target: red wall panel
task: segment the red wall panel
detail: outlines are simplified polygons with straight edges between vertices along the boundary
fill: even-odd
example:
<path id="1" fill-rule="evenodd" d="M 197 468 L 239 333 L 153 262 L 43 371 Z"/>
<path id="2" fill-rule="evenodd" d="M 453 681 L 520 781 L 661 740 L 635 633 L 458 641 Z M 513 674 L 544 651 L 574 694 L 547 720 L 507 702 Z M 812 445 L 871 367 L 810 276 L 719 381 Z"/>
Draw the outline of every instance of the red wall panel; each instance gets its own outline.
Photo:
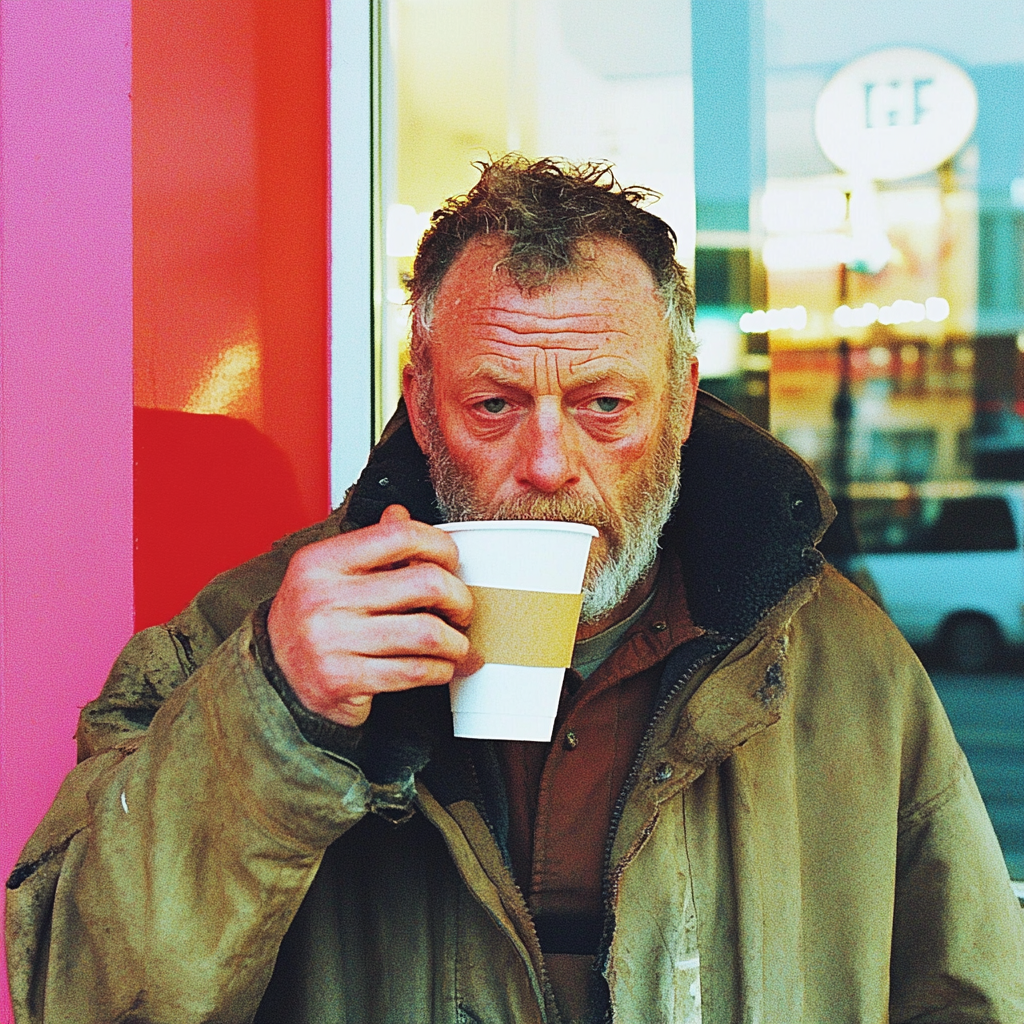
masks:
<path id="1" fill-rule="evenodd" d="M 149 0 L 133 4 L 133 165 L 135 392 L 137 441 L 135 451 L 136 627 L 164 620 L 216 573 L 266 548 L 276 536 L 322 517 L 328 509 L 327 210 L 326 0 Z"/>

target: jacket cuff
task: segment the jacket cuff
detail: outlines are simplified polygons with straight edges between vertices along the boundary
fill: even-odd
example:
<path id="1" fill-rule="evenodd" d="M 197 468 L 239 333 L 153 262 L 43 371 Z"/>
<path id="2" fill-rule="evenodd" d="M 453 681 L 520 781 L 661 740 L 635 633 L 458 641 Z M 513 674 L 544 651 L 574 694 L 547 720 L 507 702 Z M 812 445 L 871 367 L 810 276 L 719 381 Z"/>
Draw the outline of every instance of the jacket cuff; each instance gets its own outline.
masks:
<path id="1" fill-rule="evenodd" d="M 328 752 L 345 758 L 358 764 L 358 754 L 363 738 L 363 728 L 345 726 L 334 722 L 306 708 L 298 698 L 275 659 L 267 627 L 267 620 L 272 598 L 259 605 L 253 613 L 253 638 L 251 646 L 253 657 L 262 670 L 271 686 L 280 697 L 290 713 L 303 737 L 312 744 Z"/>

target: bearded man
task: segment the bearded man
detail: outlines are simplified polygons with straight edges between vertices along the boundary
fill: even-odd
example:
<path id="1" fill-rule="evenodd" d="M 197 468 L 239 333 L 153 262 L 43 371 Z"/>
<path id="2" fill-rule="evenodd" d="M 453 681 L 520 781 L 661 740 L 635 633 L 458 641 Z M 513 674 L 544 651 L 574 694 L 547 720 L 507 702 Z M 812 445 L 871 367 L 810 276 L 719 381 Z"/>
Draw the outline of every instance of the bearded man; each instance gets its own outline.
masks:
<path id="1" fill-rule="evenodd" d="M 209 585 L 180 617 L 131 641 L 77 733 L 82 757 L 9 882 L 9 947 L 17 1021 L 332 1022 L 848 1022 L 1024 1021 L 1024 927 L 990 823 L 928 678 L 891 624 L 868 599 L 825 564 L 815 548 L 834 511 L 810 469 L 768 435 L 696 389 L 691 297 L 668 226 L 643 209 L 644 191 L 620 189 L 605 168 L 508 158 L 484 167 L 479 185 L 435 214 L 414 266 L 413 345 L 400 409 L 341 510 Z M 578 637 L 551 744 L 454 739 L 444 685 L 480 665 L 463 632 L 474 612 L 451 538 L 431 523 L 488 517 L 569 520 L 596 525 Z"/>

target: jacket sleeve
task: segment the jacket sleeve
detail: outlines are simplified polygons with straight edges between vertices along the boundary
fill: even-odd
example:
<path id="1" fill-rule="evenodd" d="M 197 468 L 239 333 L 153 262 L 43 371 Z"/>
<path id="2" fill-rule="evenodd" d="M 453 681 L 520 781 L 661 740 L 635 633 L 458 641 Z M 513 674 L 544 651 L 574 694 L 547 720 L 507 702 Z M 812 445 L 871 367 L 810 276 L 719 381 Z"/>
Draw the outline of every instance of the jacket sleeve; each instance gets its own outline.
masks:
<path id="1" fill-rule="evenodd" d="M 834 806 L 843 808 L 840 850 L 814 847 L 819 858 L 843 869 L 834 883 L 851 918 L 871 923 L 862 932 L 878 955 L 852 965 L 851 976 L 867 977 L 883 968 L 883 941 L 887 941 L 889 1020 L 894 1024 L 1016 1024 L 1024 1020 L 1024 914 L 1012 889 L 1002 853 L 970 769 L 928 674 L 891 621 L 865 596 L 829 568 L 816 598 L 803 607 L 794 627 L 802 653 L 801 698 L 813 707 L 812 730 L 804 734 L 801 749 L 825 751 L 831 770 L 824 776 L 805 776 L 831 780 L 814 794 L 816 815 L 828 815 Z M 840 923 L 826 918 L 823 925 L 841 935 Z"/>
<path id="2" fill-rule="evenodd" d="M 328 521 L 285 540 L 272 551 L 216 579 L 174 621 L 136 635 L 121 654 L 100 696 L 83 710 L 77 734 L 80 764 L 70 773 L 7 883 L 7 947 L 12 996 L 17 1024 L 94 1024 L 98 1021 L 236 1022 L 250 1020 L 271 975 L 279 945 L 317 870 L 325 848 L 371 809 L 391 816 L 414 795 L 411 772 L 398 783 L 372 785 L 354 762 L 306 739 L 278 692 L 268 682 L 254 638 L 254 610 L 275 593 L 293 550 L 338 529 Z"/>
<path id="3" fill-rule="evenodd" d="M 894 909 L 890 999 L 890 1019 L 894 1022 L 979 1022 L 1007 1024 L 1024 1020 L 1024 914 L 1011 887 L 1000 846 L 964 755 L 956 744 L 933 689 L 928 685 L 919 691 L 915 724 L 904 747 L 904 792 L 898 826 L 896 895 Z M 935 787 L 929 765 L 942 764 L 947 781 Z"/>

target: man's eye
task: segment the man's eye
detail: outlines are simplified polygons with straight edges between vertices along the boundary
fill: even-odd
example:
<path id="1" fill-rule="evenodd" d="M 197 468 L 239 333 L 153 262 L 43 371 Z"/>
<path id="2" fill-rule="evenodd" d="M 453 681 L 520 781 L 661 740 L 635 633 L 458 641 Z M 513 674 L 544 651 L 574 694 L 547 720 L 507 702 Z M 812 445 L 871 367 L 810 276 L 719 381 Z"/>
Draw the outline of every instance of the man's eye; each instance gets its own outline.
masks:
<path id="1" fill-rule="evenodd" d="M 507 406 L 506 400 L 502 398 L 489 398 L 484 400 L 481 404 L 485 411 L 492 414 L 502 413 Z"/>
<path id="2" fill-rule="evenodd" d="M 594 400 L 594 404 L 599 412 L 612 412 L 616 410 L 620 404 L 621 400 L 613 397 L 603 396 Z"/>

